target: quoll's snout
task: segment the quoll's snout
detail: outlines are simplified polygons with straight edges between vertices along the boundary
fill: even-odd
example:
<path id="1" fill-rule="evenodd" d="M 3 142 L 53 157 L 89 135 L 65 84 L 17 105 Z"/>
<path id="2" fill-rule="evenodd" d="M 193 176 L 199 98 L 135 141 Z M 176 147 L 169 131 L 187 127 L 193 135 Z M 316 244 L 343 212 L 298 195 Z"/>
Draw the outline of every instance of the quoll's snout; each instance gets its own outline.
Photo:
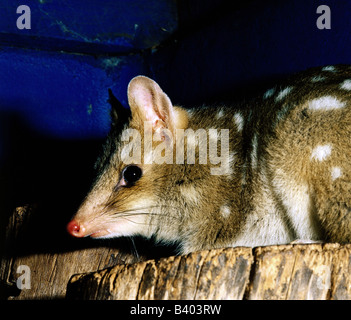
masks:
<path id="1" fill-rule="evenodd" d="M 84 237 L 85 235 L 85 230 L 84 226 L 79 224 L 77 221 L 73 220 L 67 224 L 67 230 L 69 234 L 75 237 Z"/>

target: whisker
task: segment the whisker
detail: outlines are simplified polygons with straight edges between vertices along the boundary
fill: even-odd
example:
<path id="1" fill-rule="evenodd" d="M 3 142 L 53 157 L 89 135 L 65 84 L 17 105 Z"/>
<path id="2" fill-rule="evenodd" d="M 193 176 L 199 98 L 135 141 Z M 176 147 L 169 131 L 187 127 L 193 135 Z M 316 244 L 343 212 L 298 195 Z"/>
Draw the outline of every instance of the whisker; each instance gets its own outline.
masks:
<path id="1" fill-rule="evenodd" d="M 148 211 L 147 212 L 146 209 L 152 209 L 154 208 L 161 209 L 166 206 L 151 206 L 147 207 L 141 207 L 130 209 L 119 211 L 117 211 L 113 214 L 117 216 L 121 216 L 128 215 L 128 216 L 135 215 L 149 215 L 158 216 L 156 215 L 167 217 L 172 217 L 180 219 L 181 217 L 181 215 L 180 214 L 176 215 L 168 212 L 167 214 L 163 214 L 158 212 Z M 175 207 L 167 206 L 166 208 L 178 209 L 179 208 Z M 145 211 L 139 211 L 141 210 L 145 210 Z"/>
<path id="2" fill-rule="evenodd" d="M 129 212 L 138 210 L 155 209 L 155 208 L 158 209 L 179 209 L 178 207 L 172 206 L 166 205 L 168 206 L 160 205 L 156 205 L 152 206 L 138 207 L 136 208 L 123 210 L 118 212 L 121 212 L 119 213 Z"/>
<path id="3" fill-rule="evenodd" d="M 122 218 L 132 223 L 140 225 L 149 225 L 149 223 L 137 222 L 127 218 L 125 216 L 123 216 L 119 218 Z"/>
<path id="4" fill-rule="evenodd" d="M 127 220 L 128 220 L 127 217 L 131 217 L 141 215 L 145 215 L 160 216 L 160 214 L 151 213 L 145 212 L 141 212 L 137 213 L 126 213 L 122 214 L 116 213 L 115 216 L 109 216 L 109 220 L 112 221 L 117 218 L 123 218 Z M 171 218 L 176 220 L 180 220 L 180 217 L 174 216 L 168 216 L 166 217 L 162 216 L 165 218 Z M 148 222 L 149 224 L 152 222 Z M 129 220 L 129 221 L 133 222 L 130 220 Z M 148 223 L 143 223 L 146 224 Z"/>

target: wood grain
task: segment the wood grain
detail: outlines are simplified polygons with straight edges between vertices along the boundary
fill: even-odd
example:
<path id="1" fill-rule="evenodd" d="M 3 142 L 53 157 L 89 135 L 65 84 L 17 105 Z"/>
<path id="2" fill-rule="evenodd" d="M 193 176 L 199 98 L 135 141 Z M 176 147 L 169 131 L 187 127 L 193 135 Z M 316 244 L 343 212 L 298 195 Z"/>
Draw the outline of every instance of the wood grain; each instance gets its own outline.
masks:
<path id="1" fill-rule="evenodd" d="M 120 299 L 157 300 L 166 300 L 221 299 L 243 299 L 246 287 L 249 281 L 251 264 L 253 260 L 250 248 L 229 248 L 198 252 L 183 256 L 179 256 L 147 261 L 127 266 L 119 266 L 86 275 L 77 275 L 70 278 L 67 298 L 102 299 L 109 299 L 116 300 Z M 98 288 L 95 290 L 83 290 L 89 287 Z"/>
<path id="2" fill-rule="evenodd" d="M 206 300 L 212 299 L 287 300 L 312 300 L 351 299 L 351 282 L 350 275 L 351 245 L 327 244 L 300 244 L 250 248 L 229 248 L 198 252 L 185 256 L 149 261 L 121 268 L 120 266 L 87 275 L 77 275 L 71 278 L 68 287 L 68 298 L 73 299 L 198 299 Z M 91 286 L 100 290 L 90 290 Z"/>

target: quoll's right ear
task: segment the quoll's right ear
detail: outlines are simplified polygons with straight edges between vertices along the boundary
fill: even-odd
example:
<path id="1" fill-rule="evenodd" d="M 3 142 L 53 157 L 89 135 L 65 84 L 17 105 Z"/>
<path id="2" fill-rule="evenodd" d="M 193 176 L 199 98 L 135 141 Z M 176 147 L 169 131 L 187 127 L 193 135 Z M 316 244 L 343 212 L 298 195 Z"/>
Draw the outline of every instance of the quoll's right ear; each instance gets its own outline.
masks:
<path id="1" fill-rule="evenodd" d="M 181 116 L 183 123 L 185 117 L 183 113 L 172 105 L 171 101 L 156 82 L 149 78 L 144 76 L 137 76 L 130 81 L 128 88 L 128 99 L 132 114 L 133 120 L 139 121 L 142 126 L 144 121 L 151 121 L 154 131 L 164 128 L 170 130 L 174 135 L 175 129 L 179 127 Z"/>

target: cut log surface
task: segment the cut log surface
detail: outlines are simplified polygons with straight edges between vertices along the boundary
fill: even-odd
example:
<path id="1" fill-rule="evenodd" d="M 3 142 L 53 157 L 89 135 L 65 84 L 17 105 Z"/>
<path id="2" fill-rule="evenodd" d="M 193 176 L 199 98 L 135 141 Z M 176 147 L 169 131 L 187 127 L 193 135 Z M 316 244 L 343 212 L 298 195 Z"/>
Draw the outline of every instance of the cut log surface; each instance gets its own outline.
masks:
<path id="1" fill-rule="evenodd" d="M 122 299 L 143 300 L 195 300 L 239 299 L 262 300 L 275 299 L 284 300 L 305 299 L 322 300 L 351 299 L 351 245 L 329 244 L 296 244 L 250 248 L 242 247 L 218 249 L 196 252 L 186 255 L 145 260 L 145 256 L 138 257 L 126 253 L 115 247 L 90 247 L 46 252 L 30 245 L 32 251 L 25 253 L 19 249 L 28 236 L 19 240 L 24 233 L 31 215 L 33 207 L 29 206 L 16 209 L 8 224 L 4 254 L 0 262 L 0 290 L 5 288 L 6 293 L 1 293 L 1 298 L 14 299 L 77 299 L 118 300 Z M 24 287 L 18 289 L 18 280 L 25 271 L 18 272 L 19 266 L 27 266 L 30 271 L 30 288 Z"/>

